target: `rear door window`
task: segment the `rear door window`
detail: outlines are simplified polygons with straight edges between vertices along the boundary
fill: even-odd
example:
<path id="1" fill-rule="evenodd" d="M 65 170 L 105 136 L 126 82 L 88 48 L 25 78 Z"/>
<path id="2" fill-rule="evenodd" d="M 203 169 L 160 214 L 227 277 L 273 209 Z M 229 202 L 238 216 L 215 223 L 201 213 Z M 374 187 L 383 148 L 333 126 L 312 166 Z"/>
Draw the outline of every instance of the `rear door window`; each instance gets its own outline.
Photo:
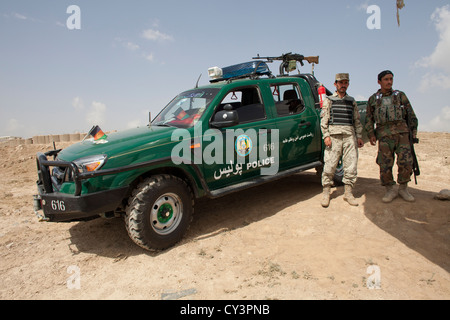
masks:
<path id="1" fill-rule="evenodd" d="M 272 94 L 275 104 L 277 114 L 279 117 L 302 113 L 301 112 L 305 109 L 305 105 L 302 98 L 299 88 L 296 84 L 290 83 L 286 84 L 272 84 L 271 87 Z"/>

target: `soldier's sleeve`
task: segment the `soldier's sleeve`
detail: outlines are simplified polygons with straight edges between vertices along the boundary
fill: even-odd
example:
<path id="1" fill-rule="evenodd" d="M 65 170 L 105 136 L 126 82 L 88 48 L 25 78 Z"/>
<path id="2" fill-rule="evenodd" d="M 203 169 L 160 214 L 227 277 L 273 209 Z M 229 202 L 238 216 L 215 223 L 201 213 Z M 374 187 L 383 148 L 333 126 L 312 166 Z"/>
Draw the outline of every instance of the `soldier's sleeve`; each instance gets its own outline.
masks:
<path id="1" fill-rule="evenodd" d="M 362 139 L 362 135 L 363 127 L 360 118 L 359 110 L 358 109 L 357 102 L 355 101 L 353 102 L 354 108 L 354 114 L 353 112 L 354 118 L 354 126 L 357 139 Z"/>
<path id="2" fill-rule="evenodd" d="M 418 121 L 418 120 L 412 107 L 409 100 L 404 92 L 401 92 L 401 100 L 402 104 L 405 108 L 407 112 L 410 116 L 411 123 L 409 124 L 413 134 L 413 137 L 417 137 Z"/>
<path id="3" fill-rule="evenodd" d="M 371 138 L 375 136 L 374 126 L 375 124 L 374 117 L 375 101 L 375 97 L 374 95 L 369 98 L 369 99 L 367 103 L 365 125 L 364 127 L 367 133 L 369 138 Z"/>
<path id="4" fill-rule="evenodd" d="M 330 136 L 329 129 L 330 111 L 331 101 L 327 98 L 326 98 L 323 104 L 323 105 L 320 116 L 321 116 L 321 122 L 320 122 L 322 134 L 322 138 L 325 139 L 325 138 Z"/>

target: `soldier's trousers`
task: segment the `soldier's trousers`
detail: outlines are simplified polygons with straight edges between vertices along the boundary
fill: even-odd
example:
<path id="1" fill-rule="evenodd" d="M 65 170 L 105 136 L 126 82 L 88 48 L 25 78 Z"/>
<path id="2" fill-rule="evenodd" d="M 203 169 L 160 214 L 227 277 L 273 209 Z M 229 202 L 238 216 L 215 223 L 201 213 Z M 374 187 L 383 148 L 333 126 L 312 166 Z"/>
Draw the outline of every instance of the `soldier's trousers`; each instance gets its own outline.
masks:
<path id="1" fill-rule="evenodd" d="M 357 143 L 355 135 L 346 135 L 340 134 L 331 136 L 332 144 L 331 148 L 326 147 L 324 154 L 324 162 L 325 162 L 322 175 L 322 186 L 328 186 L 332 185 L 334 175 L 339 161 L 342 156 L 344 175 L 342 182 L 353 187 L 357 179 L 357 166 L 358 158 Z"/>
<path id="2" fill-rule="evenodd" d="M 412 169 L 413 163 L 408 133 L 404 133 L 381 137 L 378 142 L 378 155 L 376 161 L 380 168 L 380 178 L 382 186 L 395 185 L 392 172 L 395 154 L 397 155 L 397 164 L 398 170 L 397 183 L 402 184 L 411 181 Z"/>

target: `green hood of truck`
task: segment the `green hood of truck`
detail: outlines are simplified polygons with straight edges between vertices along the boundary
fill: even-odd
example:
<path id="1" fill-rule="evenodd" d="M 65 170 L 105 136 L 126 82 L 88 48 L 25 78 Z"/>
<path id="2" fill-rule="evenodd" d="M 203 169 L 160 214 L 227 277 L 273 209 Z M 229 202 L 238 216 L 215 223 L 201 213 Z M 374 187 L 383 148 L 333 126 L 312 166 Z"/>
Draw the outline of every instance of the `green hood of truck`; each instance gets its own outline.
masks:
<path id="1" fill-rule="evenodd" d="M 58 159 L 64 161 L 73 161 L 85 157 L 94 155 L 105 154 L 110 159 L 126 156 L 133 158 L 134 153 L 152 149 L 156 156 L 157 151 L 156 147 L 165 146 L 169 147 L 177 141 L 171 142 L 172 132 L 178 128 L 170 127 L 153 126 L 151 127 L 146 126 L 118 132 L 109 133 L 105 140 L 101 140 L 100 143 L 94 141 L 92 137 L 88 138 L 83 141 L 70 146 L 62 151 L 58 154 Z"/>

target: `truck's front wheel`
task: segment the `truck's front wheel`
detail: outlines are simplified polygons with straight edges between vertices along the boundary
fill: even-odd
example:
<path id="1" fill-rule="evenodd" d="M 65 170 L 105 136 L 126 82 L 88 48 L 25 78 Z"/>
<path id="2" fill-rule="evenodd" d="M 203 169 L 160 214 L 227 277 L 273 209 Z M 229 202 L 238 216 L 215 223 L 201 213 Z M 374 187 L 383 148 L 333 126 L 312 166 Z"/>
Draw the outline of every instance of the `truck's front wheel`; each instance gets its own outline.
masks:
<path id="1" fill-rule="evenodd" d="M 191 190 L 188 186 L 182 179 L 168 175 L 157 175 L 143 181 L 135 190 L 130 198 L 126 211 L 126 216 L 125 220 L 128 233 L 131 239 L 140 246 L 148 250 L 163 250 L 174 245 L 181 240 L 188 228 L 192 218 L 193 212 L 193 198 Z"/>

